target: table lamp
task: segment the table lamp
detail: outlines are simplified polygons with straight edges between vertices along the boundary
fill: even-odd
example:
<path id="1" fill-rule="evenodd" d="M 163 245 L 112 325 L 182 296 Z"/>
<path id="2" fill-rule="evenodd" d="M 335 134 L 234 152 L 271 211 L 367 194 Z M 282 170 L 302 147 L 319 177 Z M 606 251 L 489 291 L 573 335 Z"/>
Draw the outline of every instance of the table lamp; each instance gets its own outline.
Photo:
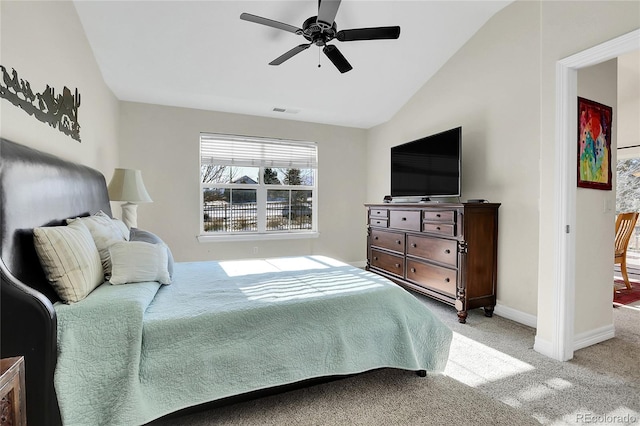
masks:
<path id="1" fill-rule="evenodd" d="M 130 169 L 116 168 L 112 178 L 108 186 L 108 193 L 111 201 L 125 201 L 122 205 L 122 220 L 129 228 L 133 227 L 137 227 L 137 204 L 142 203 L 152 202 L 152 200 L 147 192 L 143 182 L 140 170 Z"/>

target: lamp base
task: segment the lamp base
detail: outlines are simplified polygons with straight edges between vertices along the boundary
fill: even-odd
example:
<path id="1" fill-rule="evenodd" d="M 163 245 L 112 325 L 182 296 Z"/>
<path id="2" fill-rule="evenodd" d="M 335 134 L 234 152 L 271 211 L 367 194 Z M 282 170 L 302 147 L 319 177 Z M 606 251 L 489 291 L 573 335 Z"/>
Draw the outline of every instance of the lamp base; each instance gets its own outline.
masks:
<path id="1" fill-rule="evenodd" d="M 125 224 L 128 228 L 137 228 L 137 209 L 138 205 L 130 202 L 126 202 L 121 205 L 122 211 L 122 219 Z"/>

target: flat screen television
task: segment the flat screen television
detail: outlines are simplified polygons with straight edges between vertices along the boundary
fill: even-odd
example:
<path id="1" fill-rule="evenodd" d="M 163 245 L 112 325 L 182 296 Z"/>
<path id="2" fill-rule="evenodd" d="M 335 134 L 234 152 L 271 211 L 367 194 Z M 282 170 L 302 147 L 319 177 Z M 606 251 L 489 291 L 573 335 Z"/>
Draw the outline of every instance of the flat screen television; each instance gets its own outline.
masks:
<path id="1" fill-rule="evenodd" d="M 403 144 L 391 148 L 391 197 L 417 197 L 428 198 L 432 197 L 461 196 L 461 177 L 462 127 L 458 127 Z"/>

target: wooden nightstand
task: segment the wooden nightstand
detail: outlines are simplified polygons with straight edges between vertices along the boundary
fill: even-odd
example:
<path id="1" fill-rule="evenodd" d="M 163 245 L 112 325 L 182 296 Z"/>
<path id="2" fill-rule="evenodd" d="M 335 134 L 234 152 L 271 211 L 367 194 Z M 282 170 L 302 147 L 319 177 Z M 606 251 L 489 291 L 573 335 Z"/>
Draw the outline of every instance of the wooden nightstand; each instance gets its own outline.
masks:
<path id="1" fill-rule="evenodd" d="M 21 355 L 20 357 L 5 358 L 0 360 L 0 424 L 8 426 L 26 426 L 26 416 L 25 379 L 24 360 Z"/>

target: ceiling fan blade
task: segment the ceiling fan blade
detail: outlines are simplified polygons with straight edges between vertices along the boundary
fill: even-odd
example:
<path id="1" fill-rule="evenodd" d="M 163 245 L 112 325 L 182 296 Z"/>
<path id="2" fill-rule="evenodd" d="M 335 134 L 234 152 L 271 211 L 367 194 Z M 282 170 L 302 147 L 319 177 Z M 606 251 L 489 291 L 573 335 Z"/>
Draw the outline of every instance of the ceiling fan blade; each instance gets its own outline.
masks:
<path id="1" fill-rule="evenodd" d="M 341 2 L 340 0 L 319 0 L 318 12 L 317 21 L 328 24 L 327 28 L 331 28 L 335 20 L 336 15 Z"/>
<path id="2" fill-rule="evenodd" d="M 302 29 L 294 26 L 276 21 L 266 18 L 254 15 L 247 13 L 243 13 L 240 15 L 240 19 L 247 21 L 256 23 L 282 30 L 294 33 L 299 35 L 302 34 Z"/>
<path id="3" fill-rule="evenodd" d="M 336 37 L 339 41 L 354 41 L 365 40 L 388 39 L 395 39 L 399 38 L 400 32 L 400 26 L 390 26 L 388 27 L 383 27 L 365 28 L 341 30 L 337 32 Z"/>
<path id="4" fill-rule="evenodd" d="M 297 46 L 270 62 L 269 65 L 279 65 L 299 53 L 305 50 L 310 47 L 311 44 L 302 44 Z"/>
<path id="5" fill-rule="evenodd" d="M 352 67 L 336 46 L 332 45 L 326 45 L 323 49 L 324 53 L 342 74 L 349 71 L 353 68 Z"/>

